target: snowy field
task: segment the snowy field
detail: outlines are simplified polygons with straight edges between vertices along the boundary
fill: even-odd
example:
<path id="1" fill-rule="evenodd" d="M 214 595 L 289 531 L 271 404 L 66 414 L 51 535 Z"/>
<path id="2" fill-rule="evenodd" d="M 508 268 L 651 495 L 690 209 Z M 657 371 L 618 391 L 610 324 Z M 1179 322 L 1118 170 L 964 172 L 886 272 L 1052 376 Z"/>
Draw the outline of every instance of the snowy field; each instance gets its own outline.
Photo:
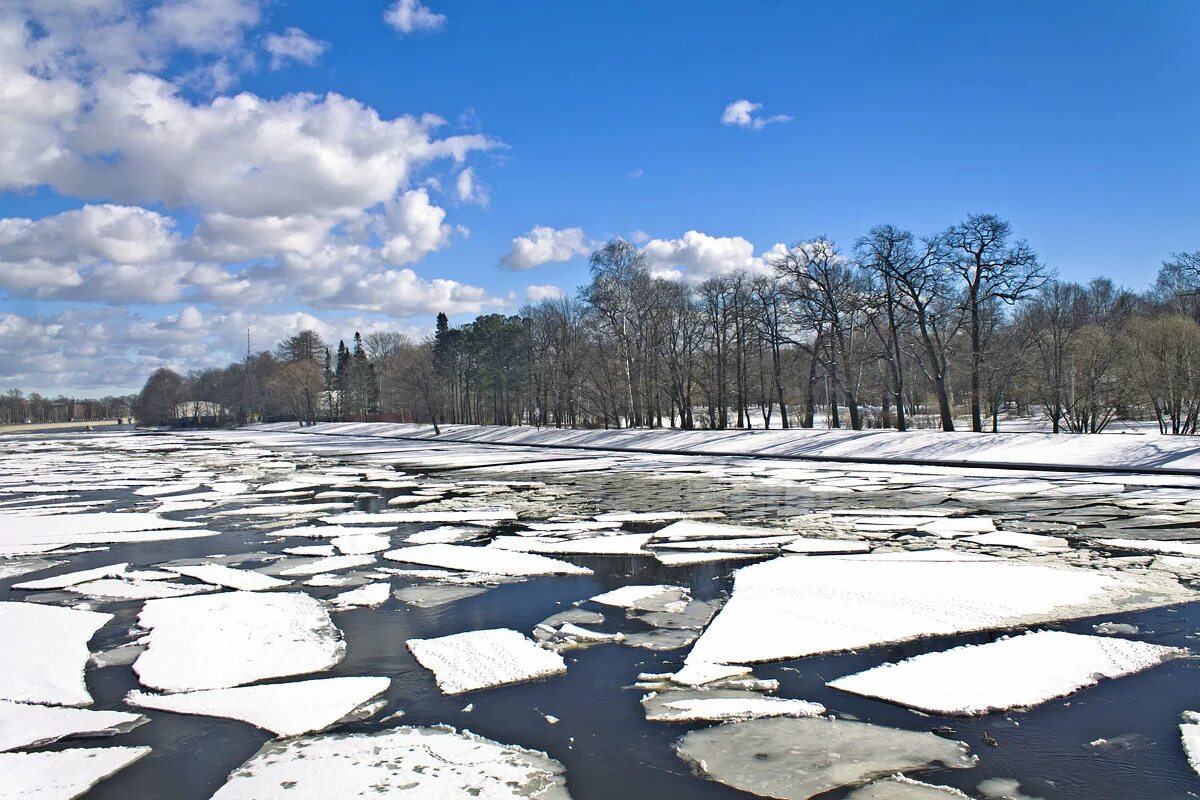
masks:
<path id="1" fill-rule="evenodd" d="M 405 796 L 459 798 L 883 798 L 1179 798 L 1200 796 L 1196 639 L 1200 624 L 1200 473 L 1200 445 L 1159 436 L 1062 437 L 822 432 L 575 432 L 453 427 L 435 439 L 420 426 L 285 426 L 214 432 L 0 436 L 0 798 L 305 798 Z M 879 460 L 873 463 L 796 460 L 805 455 Z"/>

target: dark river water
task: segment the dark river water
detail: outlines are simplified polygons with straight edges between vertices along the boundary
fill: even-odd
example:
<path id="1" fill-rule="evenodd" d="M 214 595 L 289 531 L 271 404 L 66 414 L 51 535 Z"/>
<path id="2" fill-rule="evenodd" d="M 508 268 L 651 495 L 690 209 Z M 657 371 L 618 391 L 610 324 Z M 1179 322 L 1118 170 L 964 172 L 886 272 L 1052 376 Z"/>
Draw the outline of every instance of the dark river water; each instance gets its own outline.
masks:
<path id="1" fill-rule="evenodd" d="M 370 721 L 351 724 L 344 730 L 371 731 L 390 726 L 448 724 L 501 742 L 542 750 L 565 765 L 569 791 L 576 800 L 634 800 L 746 798 L 750 795 L 696 777 L 673 753 L 673 742 L 698 726 L 646 722 L 640 702 L 643 693 L 630 687 L 639 672 L 672 672 L 680 666 L 687 649 L 661 653 L 610 644 L 566 653 L 568 673 L 551 679 L 448 697 L 438 691 L 431 673 L 415 663 L 404 641 L 503 626 L 528 633 L 542 619 L 592 595 L 632 583 L 676 583 L 689 586 L 698 600 L 726 596 L 732 585 L 733 562 L 667 568 L 650 557 L 571 557 L 571 561 L 594 569 L 594 576 L 537 578 L 500 586 L 478 596 L 429 609 L 412 608 L 391 597 L 382 607 L 338 612 L 332 616 L 348 642 L 346 659 L 323 676 L 389 676 L 388 706 Z M 1157 800 L 1200 796 L 1200 778 L 1190 769 L 1181 747 L 1178 724 L 1182 710 L 1200 710 L 1200 661 L 1179 658 L 1137 675 L 1116 679 L 1029 711 L 963 719 L 921 715 L 896 706 L 828 689 L 825 681 L 882 663 L 966 643 L 984 643 L 1001 633 L 942 638 L 848 654 L 757 666 L 755 676 L 780 680 L 780 696 L 820 702 L 836 715 L 916 731 L 948 726 L 980 757 L 975 769 L 913 772 L 912 777 L 957 787 L 975 797 L 978 784 L 989 777 L 1017 779 L 1025 796 L 1055 800 L 1090 798 Z M 271 736 L 245 723 L 144 710 L 152 722 L 101 744 L 150 745 L 153 753 L 92 789 L 88 800 L 205 800 Z M 506 472 L 504 479 L 529 478 L 570 487 L 575 502 L 603 511 L 720 509 L 733 518 L 776 515 L 847 504 L 844 496 L 817 497 L 783 487 L 714 487 L 708 481 L 619 473 L 592 473 L 557 477 L 541 472 L 528 476 Z M 223 531 L 219 537 L 128 545 L 72 556 L 71 564 L 35 577 L 126 561 L 141 567 L 172 559 L 271 549 L 315 543 L 305 538 L 278 542 L 254 520 L 206 516 L 205 526 Z M 1087 634 L 1098 621 L 1132 622 L 1141 630 L 1134 638 L 1164 645 L 1195 647 L 1200 623 L 1200 603 L 1047 626 Z M 138 686 L 129 665 L 88 670 L 87 681 L 97 709 L 123 709 L 122 696 Z M 138 601 L 97 606 L 117 615 L 91 642 L 93 652 L 125 642 L 141 605 Z M 875 494 L 855 504 L 889 506 L 923 503 L 922 496 Z M 608 609 L 606 630 L 637 630 L 619 609 Z M 8 587 L 20 577 L 0 582 L 0 600 L 30 598 Z M 136 498 L 122 491 L 88 495 L 132 503 Z M 357 503 L 361 509 L 375 509 L 395 492 Z M 304 588 L 317 597 L 333 596 L 344 589 Z M 434 526 L 401 526 L 397 536 Z M 400 709 L 403 720 L 379 721 Z M 628 525 L 629 530 L 652 530 L 657 525 Z M 841 790 L 820 796 L 825 800 L 844 797 Z M 171 516 L 200 519 L 204 511 Z M 45 749 L 81 746 L 72 740 Z M 549 725 L 543 713 L 561 720 Z M 470 478 L 490 477 L 478 470 Z"/>

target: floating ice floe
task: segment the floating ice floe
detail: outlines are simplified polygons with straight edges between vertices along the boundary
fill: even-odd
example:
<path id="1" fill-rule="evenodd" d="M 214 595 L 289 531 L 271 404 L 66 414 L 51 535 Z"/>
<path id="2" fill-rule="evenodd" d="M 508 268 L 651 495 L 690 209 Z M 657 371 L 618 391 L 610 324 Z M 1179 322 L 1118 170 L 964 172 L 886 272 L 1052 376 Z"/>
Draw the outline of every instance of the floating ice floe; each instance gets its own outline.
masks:
<path id="1" fill-rule="evenodd" d="M 331 557 L 338 553 L 337 548 L 331 544 L 325 545 L 307 545 L 284 548 L 282 552 L 289 555 L 312 557 Z"/>
<path id="2" fill-rule="evenodd" d="M 941 537 L 951 538 L 964 537 L 993 532 L 996 530 L 993 519 L 986 517 L 946 517 L 927 522 L 920 525 L 917 529 L 926 533 Z"/>
<path id="3" fill-rule="evenodd" d="M 446 694 L 458 694 L 490 687 L 539 679 L 565 673 L 566 665 L 561 656 L 539 646 L 515 630 L 507 629 L 490 629 L 462 633 L 431 639 L 412 639 L 405 642 L 418 662 L 434 673 L 439 688 Z"/>
<path id="4" fill-rule="evenodd" d="M 277 516 L 281 517 L 304 516 L 343 510 L 353 508 L 354 504 L 347 502 L 323 502 L 319 503 L 302 503 L 269 505 L 255 505 L 223 510 L 216 512 L 216 516 Z"/>
<path id="5" fill-rule="evenodd" d="M 394 526 L 358 527 L 349 527 L 337 525 L 305 525 L 271 530 L 272 535 L 280 537 L 300 537 L 318 539 L 326 538 L 330 539 L 346 535 L 382 534 L 394 530 Z"/>
<path id="6" fill-rule="evenodd" d="M 318 558 L 308 563 L 300 564 L 282 569 L 279 573 L 282 576 L 307 576 L 365 566 L 376 563 L 375 557 L 370 555 L 343 555 Z"/>
<path id="7" fill-rule="evenodd" d="M 977 715 L 1019 707 L 1025 708 L 1068 695 L 1084 687 L 1093 686 L 1102 678 L 1114 678 L 1146 670 L 1172 657 L 1187 654 L 1186 650 L 1129 640 L 1054 631 L 1038 631 L 979 645 L 967 645 L 944 651 L 924 654 L 896 663 L 886 664 L 829 682 L 830 687 L 942 715 Z"/>
<path id="8" fill-rule="evenodd" d="M 548 537 L 508 536 L 497 537 L 487 546 L 491 548 L 520 552 L 569 555 L 645 555 L 644 548 L 651 538 L 651 534 L 617 534 L 608 536 L 593 536 L 575 539 L 557 539 Z"/>
<path id="9" fill-rule="evenodd" d="M 676 552 L 655 551 L 654 555 L 657 561 L 667 566 L 681 566 L 722 561 L 758 559 L 772 555 L 771 553 L 763 553 L 745 552 L 741 553 L 724 551 Z"/>
<path id="10" fill-rule="evenodd" d="M 1200 556 L 1200 542 L 1150 540 L 1144 539 L 1130 539 L 1112 538 L 1094 540 L 1092 545 L 1107 548 L 1142 552 L 1161 553 L 1194 557 Z"/>
<path id="11" fill-rule="evenodd" d="M 84 682 L 84 670 L 89 658 L 87 643 L 97 631 L 113 617 L 109 614 L 19 602 L 0 602 L 0 640 L 5 643 L 4 669 L 0 671 L 0 699 L 20 702 L 75 706 L 91 705 L 92 700 Z"/>
<path id="12" fill-rule="evenodd" d="M 1180 726 L 1182 745 L 1188 761 L 1194 771 L 1200 774 L 1200 713 L 1192 711 L 1185 711 L 1182 716 L 1183 720 Z"/>
<path id="13" fill-rule="evenodd" d="M 653 546 L 657 549 L 680 551 L 720 551 L 762 553 L 771 553 L 778 552 L 780 548 L 798 538 L 795 534 L 774 536 L 747 538 L 675 541 L 671 542 L 658 542 Z"/>
<path id="14" fill-rule="evenodd" d="M 591 597 L 590 602 L 621 608 L 650 611 L 655 610 L 663 610 L 664 604 L 677 603 L 681 609 L 689 598 L 689 593 L 684 587 L 669 585 L 629 585 Z"/>
<path id="15" fill-rule="evenodd" d="M 538 554 L 511 552 L 487 548 L 448 544 L 430 544 L 392 550 L 384 554 L 384 558 L 396 561 L 474 572 L 513 576 L 526 575 L 592 575 L 592 570 Z"/>
<path id="16" fill-rule="evenodd" d="M 769 718 L 730 723 L 691 732 L 682 738 L 676 747 L 677 754 L 709 779 L 753 794 L 783 800 L 803 800 L 843 786 L 853 786 L 900 771 L 920 770 L 939 764 L 953 768 L 969 768 L 975 765 L 964 743 L 947 740 L 930 733 L 907 731 L 857 722 L 819 718 Z"/>
<path id="17" fill-rule="evenodd" d="M 44 571 L 68 563 L 64 561 L 53 561 L 39 558 L 17 559 L 8 559 L 0 558 L 0 580 L 9 579 L 30 573 Z"/>
<path id="18" fill-rule="evenodd" d="M 344 657 L 345 645 L 322 603 L 303 593 L 261 593 L 237 591 L 211 595 L 148 601 L 137 619 L 141 627 L 150 630 L 148 649 L 135 661 L 134 670 L 142 684 L 168 693 L 230 687 L 271 678 L 311 673 L 331 668 Z"/>
<path id="19" fill-rule="evenodd" d="M 143 715 L 114 711 L 98 711 L 75 708 L 63 708 L 6 701 L 0 701 L 0 752 L 43 745 L 74 736 L 112 736 L 127 732 L 147 721 Z"/>
<path id="20" fill-rule="evenodd" d="M 479 530 L 470 528 L 445 526 L 412 534 L 406 537 L 404 541 L 410 544 L 423 544 L 456 543 L 477 538 L 482 534 Z"/>
<path id="21" fill-rule="evenodd" d="M 165 695 L 152 694 L 136 690 L 129 692 L 125 699 L 126 705 L 175 713 L 217 717 L 243 721 L 282 737 L 287 737 L 322 731 L 348 718 L 358 718 L 358 711 L 389 688 L 390 679 L 385 677 L 335 677 L 265 685 L 200 691 Z"/>
<path id="22" fill-rule="evenodd" d="M 1011 531 L 997 531 L 963 538 L 960 540 L 975 544 L 989 546 L 1011 547 L 1041 552 L 1062 552 L 1070 549 L 1070 543 L 1065 538 Z"/>
<path id="23" fill-rule="evenodd" d="M 649 522 L 679 520 L 689 520 L 723 518 L 724 514 L 717 511 L 701 511 L 689 512 L 664 511 L 660 512 L 631 512 L 609 513 L 597 515 L 594 519 L 599 522 Z"/>
<path id="24" fill-rule="evenodd" d="M 129 565 L 126 561 L 106 566 L 62 574 L 48 578 L 14 584 L 12 588 L 23 590 L 52 590 L 65 588 L 97 579 L 118 577 L 125 573 Z"/>
<path id="25" fill-rule="evenodd" d="M 336 537 L 331 540 L 331 544 L 343 554 L 348 555 L 365 555 L 385 551 L 391 546 L 391 540 L 389 536 L 378 534 L 351 534 Z"/>
<path id="26" fill-rule="evenodd" d="M 741 664 L 779 660 L 862 648 L 932 636 L 1011 627 L 1150 607 L 1194 598 L 1194 594 L 1172 579 L 1150 574 L 1111 573 L 1099 570 L 1028 563 L 976 554 L 947 551 L 915 551 L 861 555 L 780 558 L 737 570 L 731 599 L 696 643 L 686 662 Z"/>
<path id="27" fill-rule="evenodd" d="M 970 800 L 969 796 L 954 788 L 924 783 L 898 774 L 871 783 L 851 792 L 846 796 L 846 800 Z"/>
<path id="28" fill-rule="evenodd" d="M 376 798 L 393 795 L 426 798 L 474 798 L 478 800 L 512 800 L 519 797 L 540 800 L 570 800 L 562 765 L 541 752 L 503 744 L 449 728 L 400 727 L 369 734 L 330 734 L 269 743 L 235 772 L 211 800 L 257 800 L 285 796 L 291 800 L 327 800 L 331 798 Z"/>
<path id="29" fill-rule="evenodd" d="M 363 607 L 373 607 L 381 605 L 387 601 L 390 593 L 390 585 L 384 581 L 363 586 L 340 594 L 332 598 L 330 602 L 335 608 L 344 609 Z"/>
<path id="30" fill-rule="evenodd" d="M 105 747 L 101 748 L 78 748 L 49 752 L 25 753 L 0 753 L 0 800 L 70 800 L 81 796 L 96 784 L 142 758 L 152 750 L 148 747 Z"/>
<path id="31" fill-rule="evenodd" d="M 658 722 L 692 723 L 701 722 L 723 722 L 772 717 L 809 717 L 824 714 L 826 710 L 822 704 L 800 700 L 771 697 L 753 692 L 732 690 L 671 690 L 647 695 L 641 700 L 647 720 Z"/>
<path id="32" fill-rule="evenodd" d="M 0 556 L 24 555 L 42 553 L 70 546 L 179 539 L 215 536 L 218 532 L 199 528 L 198 523 L 166 519 L 153 513 L 137 512 L 98 512 L 49 516 L 30 516 L 12 512 L 0 515 L 0 527 L 6 532 L 0 547 Z"/>
<path id="33" fill-rule="evenodd" d="M 815 554 L 858 553 L 866 553 L 870 551 L 871 543 L 862 541 L 825 539 L 810 537 L 800 537 L 785 545 L 781 549 L 788 553 Z"/>
<path id="34" fill-rule="evenodd" d="M 502 507 L 481 507 L 472 509 L 449 511 L 374 512 L 355 512 L 323 517 L 322 521 L 329 524 L 364 525 L 387 523 L 394 525 L 410 523 L 441 523 L 516 520 L 516 515 L 511 509 Z"/>
<path id="35" fill-rule="evenodd" d="M 111 578 L 90 581 L 67 587 L 67 591 L 100 600 L 124 601 L 182 597 L 213 592 L 218 588 L 213 586 L 202 584 L 185 584 L 160 580 L 128 580 Z"/>
<path id="36" fill-rule="evenodd" d="M 682 519 L 653 533 L 654 540 L 714 539 L 729 538 L 757 538 L 785 534 L 789 532 L 778 528 L 758 526 L 746 526 L 695 521 L 694 519 Z"/>
<path id="37" fill-rule="evenodd" d="M 450 585 L 431 584 L 403 587 L 393 592 L 396 598 L 407 605 L 419 608 L 431 608 L 474 597 L 487 592 L 492 587 L 476 586 Z"/>
<path id="38" fill-rule="evenodd" d="M 253 571 L 233 568 L 216 564 L 172 566 L 164 567 L 168 571 L 210 584 L 243 591 L 260 591 L 287 586 L 289 582 Z"/>

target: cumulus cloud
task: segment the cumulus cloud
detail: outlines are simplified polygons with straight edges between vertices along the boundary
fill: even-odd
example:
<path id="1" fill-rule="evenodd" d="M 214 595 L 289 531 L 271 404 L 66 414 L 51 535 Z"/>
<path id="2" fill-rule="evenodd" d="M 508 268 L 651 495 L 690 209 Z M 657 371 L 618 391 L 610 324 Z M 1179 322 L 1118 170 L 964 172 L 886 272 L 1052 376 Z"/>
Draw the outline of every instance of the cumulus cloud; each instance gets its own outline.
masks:
<path id="1" fill-rule="evenodd" d="M 763 116 L 756 113 L 764 107 L 761 103 L 755 103 L 745 99 L 739 99 L 727 105 L 721 117 L 722 124 L 729 126 L 734 126 L 747 129 L 760 130 L 769 124 L 791 121 L 792 117 L 784 114 L 768 116 Z"/>
<path id="2" fill-rule="evenodd" d="M 278 70 L 290 62 L 295 62 L 308 65 L 314 64 L 329 47 L 329 43 L 312 38 L 300 28 L 288 27 L 283 34 L 269 33 L 264 40 L 263 47 L 271 55 L 270 64 L 271 70 Z"/>
<path id="3" fill-rule="evenodd" d="M 548 263 L 565 262 L 577 256 L 586 255 L 591 251 L 592 247 L 581 228 L 556 229 L 546 226 L 534 226 L 529 233 L 512 239 L 510 252 L 501 258 L 500 265 L 509 270 L 524 270 Z"/>
<path id="4" fill-rule="evenodd" d="M 753 243 L 740 236 L 716 237 L 690 229 L 679 239 L 654 239 L 646 242 L 642 250 L 653 277 L 699 283 L 716 276 L 736 271 L 745 271 L 755 274 L 769 273 L 769 259 L 783 248 L 783 244 L 777 244 L 765 253 L 755 256 Z"/>
<path id="5" fill-rule="evenodd" d="M 466 167 L 460 171 L 456 177 L 455 184 L 456 193 L 459 200 L 464 203 L 475 203 L 486 207 L 490 201 L 490 194 L 487 187 L 481 183 L 471 167 Z"/>
<path id="6" fill-rule="evenodd" d="M 438 30 L 446 23 L 446 16 L 432 11 L 418 0 L 395 0 L 389 8 L 385 11 L 384 18 L 388 25 L 401 34 L 407 34 L 419 30 Z"/>
<path id="7" fill-rule="evenodd" d="M 18 218 L 0 218 L 0 260 L 9 262 L 38 260 L 62 264 L 93 260 L 104 260 L 128 263 L 146 263 L 170 258 L 178 246 L 174 219 L 143 208 L 105 204 L 88 205 L 37 220 Z"/>
<path id="8" fill-rule="evenodd" d="M 558 299 L 565 296 L 565 292 L 559 287 L 552 285 L 531 285 L 526 288 L 525 294 L 527 301 L 535 304 L 547 299 Z"/>

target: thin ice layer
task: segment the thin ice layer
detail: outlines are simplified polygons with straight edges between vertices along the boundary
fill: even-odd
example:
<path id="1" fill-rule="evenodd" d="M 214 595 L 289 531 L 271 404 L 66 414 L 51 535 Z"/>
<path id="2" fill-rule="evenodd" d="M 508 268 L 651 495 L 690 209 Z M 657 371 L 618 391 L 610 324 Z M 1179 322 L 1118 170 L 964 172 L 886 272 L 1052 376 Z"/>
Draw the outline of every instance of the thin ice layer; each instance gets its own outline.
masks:
<path id="1" fill-rule="evenodd" d="M 320 731 L 338 723 L 364 704 L 386 691 L 391 683 L 387 677 L 337 677 L 257 686 L 209 690 L 168 695 L 151 694 L 135 690 L 127 694 L 125 703 L 132 706 L 184 714 L 191 714 L 240 720 L 284 737 Z"/>
<path id="2" fill-rule="evenodd" d="M 542 752 L 502 744 L 454 729 L 401 727 L 370 734 L 332 734 L 269 743 L 231 775 L 230 779 L 211 800 L 262 800 L 281 796 L 293 800 L 328 800 L 332 798 L 358 798 L 405 797 L 438 799 L 509 800 L 526 797 L 541 800 L 570 800 L 562 765 Z"/>
<path id="3" fill-rule="evenodd" d="M 842 556 L 788 556 L 737 570 L 732 598 L 693 647 L 687 662 L 746 663 L 778 660 L 856 649 L 932 636 L 993 629 L 1137 609 L 1194 598 L 1194 594 L 1171 579 L 1145 574 L 1119 574 L 1097 570 L 1028 563 L 980 555 L 936 551 Z"/>
<path id="4" fill-rule="evenodd" d="M 967 645 L 940 652 L 928 653 L 896 663 L 887 664 L 829 682 L 831 687 L 942 715 L 976 715 L 1018 707 L 1030 707 L 1096 684 L 1103 678 L 1114 678 L 1146 670 L 1169 658 L 1186 654 L 1185 650 L 1124 639 L 1041 630 L 980 645 Z"/>
<path id="5" fill-rule="evenodd" d="M 708 722 L 723 722 L 772 717 L 808 717 L 824 714 L 826 709 L 822 704 L 800 700 L 772 697 L 753 692 L 734 690 L 671 690 L 647 695 L 641 700 L 648 721 L 685 723 Z"/>
<path id="6" fill-rule="evenodd" d="M 940 786 L 917 781 L 898 774 L 877 781 L 855 790 L 846 796 L 846 800 L 970 800 L 969 796 L 952 787 Z"/>
<path id="7" fill-rule="evenodd" d="M 133 666 L 142 684 L 168 693 L 230 687 L 270 678 L 297 675 L 325 670 L 337 664 L 344 656 L 345 644 L 321 602 L 303 593 L 264 593 L 238 592 L 148 601 L 138 618 L 140 626 L 150 630 L 148 648 Z"/>
<path id="8" fill-rule="evenodd" d="M 152 749 L 148 747 L 105 747 L 101 748 L 79 748 L 50 752 L 0 754 L 0 800 L 70 800 L 86 793 L 91 787 L 148 754 Z"/>
<path id="9" fill-rule="evenodd" d="M 48 744 L 71 736 L 109 736 L 124 733 L 147 721 L 143 715 L 116 711 L 97 711 L 74 708 L 63 708 L 5 701 L 0 701 L 0 752 Z"/>
<path id="10" fill-rule="evenodd" d="M 507 629 L 490 629 L 462 633 L 433 639 L 409 639 L 406 644 L 418 662 L 434 673 L 439 688 L 447 694 L 457 694 L 490 687 L 539 679 L 567 672 L 561 655 L 542 648 L 515 630 Z"/>
<path id="11" fill-rule="evenodd" d="M 864 723 L 820 718 L 770 718 L 731 723 L 688 733 L 676 746 L 677 754 L 709 779 L 757 795 L 785 800 L 803 800 L 840 787 L 855 785 L 900 771 L 918 770 L 941 764 L 955 769 L 975 766 L 964 745 L 929 733 L 901 730 Z"/>
<path id="12" fill-rule="evenodd" d="M 109 614 L 21 602 L 0 602 L 0 641 L 4 642 L 4 667 L 0 672 L 0 699 L 21 702 L 74 706 L 90 705 L 92 700 L 84 681 L 84 669 L 90 656 L 87 643 L 100 628 L 113 617 Z"/>
<path id="13" fill-rule="evenodd" d="M 451 544 L 430 544 L 403 548 L 386 552 L 383 557 L 390 560 L 465 571 L 508 576 L 539 575 L 591 575 L 592 570 L 541 555 Z"/>

